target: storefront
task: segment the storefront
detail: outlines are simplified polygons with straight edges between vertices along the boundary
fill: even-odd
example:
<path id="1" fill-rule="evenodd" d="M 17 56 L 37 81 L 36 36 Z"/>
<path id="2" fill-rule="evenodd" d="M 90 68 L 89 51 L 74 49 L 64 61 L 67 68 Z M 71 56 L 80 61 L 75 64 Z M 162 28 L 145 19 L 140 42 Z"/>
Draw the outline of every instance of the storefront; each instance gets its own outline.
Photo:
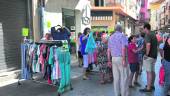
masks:
<path id="1" fill-rule="evenodd" d="M 87 27 L 91 27 L 90 16 L 90 2 L 87 0 L 50 0 L 44 0 L 44 4 L 42 4 L 41 8 L 40 8 L 38 0 L 34 0 L 33 5 L 34 5 L 33 12 L 34 10 L 33 15 L 35 16 L 33 19 L 34 25 L 34 39 L 35 41 L 39 41 L 45 33 L 50 31 L 50 27 L 56 26 L 59 25 L 67 27 L 72 33 L 72 38 L 76 38 L 76 37 L 79 32 L 83 32 L 84 28 Z M 42 11 L 41 13 L 36 10 L 42 9 L 40 10 Z"/>
<path id="2" fill-rule="evenodd" d="M 0 0 L 0 73 L 2 72 L 15 70 L 20 68 L 21 67 L 20 65 L 21 63 L 20 46 L 22 39 L 21 29 L 24 27 L 30 27 L 31 25 L 30 15 L 30 10 L 28 10 L 31 6 L 30 7 L 31 1 L 32 0 L 12 0 L 14 1 L 8 0 Z M 32 36 L 31 32 L 30 35 L 31 36 Z"/>

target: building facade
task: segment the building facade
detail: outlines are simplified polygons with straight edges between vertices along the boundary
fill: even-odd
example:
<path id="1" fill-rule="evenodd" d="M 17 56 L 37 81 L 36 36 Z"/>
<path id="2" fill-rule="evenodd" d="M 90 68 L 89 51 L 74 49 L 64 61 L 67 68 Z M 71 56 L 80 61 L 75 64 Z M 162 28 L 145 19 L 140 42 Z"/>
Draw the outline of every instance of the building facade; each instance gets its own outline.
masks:
<path id="1" fill-rule="evenodd" d="M 150 3 L 151 15 L 151 19 L 150 23 L 152 24 L 152 30 L 159 30 L 164 32 L 168 32 L 170 27 L 170 1 L 168 0 L 158 0 L 154 2 L 152 2 Z"/>
<path id="2" fill-rule="evenodd" d="M 148 0 L 141 0 L 141 4 L 140 15 L 140 23 L 143 24 L 145 22 L 149 22 L 149 18 L 148 7 Z"/>
<path id="3" fill-rule="evenodd" d="M 22 28 L 26 28 L 25 27 L 29 29 L 29 33 L 27 37 L 28 38 L 33 40 L 34 41 L 38 41 L 42 38 L 45 33 L 50 31 L 50 27 L 56 26 L 58 25 L 65 26 L 71 30 L 72 36 L 75 39 L 78 33 L 79 32 L 83 32 L 84 28 L 87 27 L 91 27 L 91 24 L 90 19 L 91 15 L 90 11 L 91 7 L 90 2 L 87 0 L 14 0 L 12 3 L 11 0 L 1 0 L 0 3 L 0 34 L 1 38 L 0 43 L 0 72 L 5 72 L 10 71 L 17 70 L 21 69 L 21 49 L 20 47 L 24 37 L 22 35 Z"/>
<path id="4" fill-rule="evenodd" d="M 97 29 L 104 28 L 102 29 L 107 30 L 114 27 L 116 23 L 120 23 L 123 27 L 124 30 L 123 31 L 129 35 L 135 32 L 135 25 L 136 19 L 137 21 L 139 17 L 140 5 L 140 0 L 135 1 L 133 0 L 92 0 L 91 3 L 92 8 L 91 15 L 92 28 L 99 28 Z"/>
<path id="5" fill-rule="evenodd" d="M 59 25 L 64 26 L 71 30 L 73 37 L 75 38 L 79 32 L 84 32 L 82 31 L 86 28 L 84 27 L 91 27 L 90 16 L 91 15 L 90 10 L 91 10 L 90 1 L 86 0 L 42 0 L 43 2 L 43 3 L 40 8 L 38 0 L 34 0 L 33 5 L 34 5 L 33 12 L 34 14 L 32 15 L 36 17 L 34 19 L 33 17 L 34 25 L 33 23 L 34 29 L 34 37 L 35 41 L 39 41 L 42 36 L 47 32 L 50 30 L 49 24 L 49 22 L 51 27 Z M 40 10 L 41 12 L 38 11 Z"/>

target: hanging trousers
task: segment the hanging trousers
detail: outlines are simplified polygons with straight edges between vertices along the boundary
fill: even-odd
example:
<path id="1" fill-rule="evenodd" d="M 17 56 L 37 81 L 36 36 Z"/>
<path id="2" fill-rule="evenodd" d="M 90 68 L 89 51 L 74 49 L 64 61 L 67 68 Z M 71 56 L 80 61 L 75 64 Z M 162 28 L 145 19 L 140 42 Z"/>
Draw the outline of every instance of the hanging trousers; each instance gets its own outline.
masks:
<path id="1" fill-rule="evenodd" d="M 63 93 L 69 86 L 70 88 L 70 53 L 69 52 L 65 52 L 57 51 L 59 64 L 61 71 L 61 77 L 60 84 L 58 90 L 59 93 Z"/>

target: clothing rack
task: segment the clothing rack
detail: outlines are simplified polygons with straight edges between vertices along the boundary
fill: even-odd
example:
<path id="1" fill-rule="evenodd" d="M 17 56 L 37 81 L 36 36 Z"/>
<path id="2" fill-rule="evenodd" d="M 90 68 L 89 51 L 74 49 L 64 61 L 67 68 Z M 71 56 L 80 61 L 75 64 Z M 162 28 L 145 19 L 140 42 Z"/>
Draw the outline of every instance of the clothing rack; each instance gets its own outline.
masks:
<path id="1" fill-rule="evenodd" d="M 57 65 L 60 65 L 61 76 L 59 84 L 50 84 L 46 82 L 42 82 L 37 80 L 35 80 L 33 75 L 34 75 L 33 71 L 32 70 L 34 69 L 31 69 L 29 73 L 31 73 L 28 76 L 29 79 L 26 78 L 26 80 L 31 80 L 37 83 L 46 84 L 53 86 L 56 86 L 58 90 L 58 94 L 56 95 L 60 96 L 61 96 L 61 95 L 64 91 L 68 90 L 69 87 L 70 90 L 74 90 L 73 89 L 70 78 L 70 60 L 72 59 L 69 59 L 69 64 L 64 63 L 60 64 Z M 65 49 L 63 52 L 69 52 L 69 50 L 67 50 L 68 48 L 68 44 L 67 40 L 49 40 L 47 41 L 43 41 L 31 43 L 29 42 L 25 42 L 22 44 L 35 44 L 39 45 L 44 44 L 50 46 L 57 46 L 54 48 L 58 48 Z M 22 67 L 21 76 L 18 81 L 18 85 L 21 85 L 21 79 L 23 79 L 22 75 L 22 71 L 25 71 L 24 68 L 26 65 L 26 63 L 24 65 L 24 62 L 26 62 L 26 53 L 24 52 L 26 51 L 23 46 L 25 46 L 21 44 L 21 48 L 22 63 Z M 67 56 L 69 55 L 70 57 L 70 53 L 67 53 L 66 57 Z M 63 57 L 60 54 L 59 58 Z M 25 57 L 23 56 L 22 55 L 25 55 Z M 62 62 L 61 59 L 60 61 Z M 68 76 L 65 76 L 66 75 Z"/>

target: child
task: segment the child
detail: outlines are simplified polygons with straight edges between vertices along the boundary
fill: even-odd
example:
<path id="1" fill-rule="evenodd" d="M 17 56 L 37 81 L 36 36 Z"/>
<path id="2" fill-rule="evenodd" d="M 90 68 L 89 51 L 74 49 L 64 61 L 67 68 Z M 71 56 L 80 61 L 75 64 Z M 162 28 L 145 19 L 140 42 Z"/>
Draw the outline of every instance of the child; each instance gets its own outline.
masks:
<path id="1" fill-rule="evenodd" d="M 128 49 L 128 61 L 130 65 L 131 74 L 130 75 L 130 83 L 129 88 L 133 88 L 133 83 L 132 83 L 134 75 L 135 75 L 135 78 L 134 85 L 140 86 L 141 85 L 137 82 L 139 71 L 138 54 L 136 53 L 142 49 L 137 49 L 136 44 L 136 37 L 133 35 L 129 37 L 128 42 L 129 40 Z"/>

